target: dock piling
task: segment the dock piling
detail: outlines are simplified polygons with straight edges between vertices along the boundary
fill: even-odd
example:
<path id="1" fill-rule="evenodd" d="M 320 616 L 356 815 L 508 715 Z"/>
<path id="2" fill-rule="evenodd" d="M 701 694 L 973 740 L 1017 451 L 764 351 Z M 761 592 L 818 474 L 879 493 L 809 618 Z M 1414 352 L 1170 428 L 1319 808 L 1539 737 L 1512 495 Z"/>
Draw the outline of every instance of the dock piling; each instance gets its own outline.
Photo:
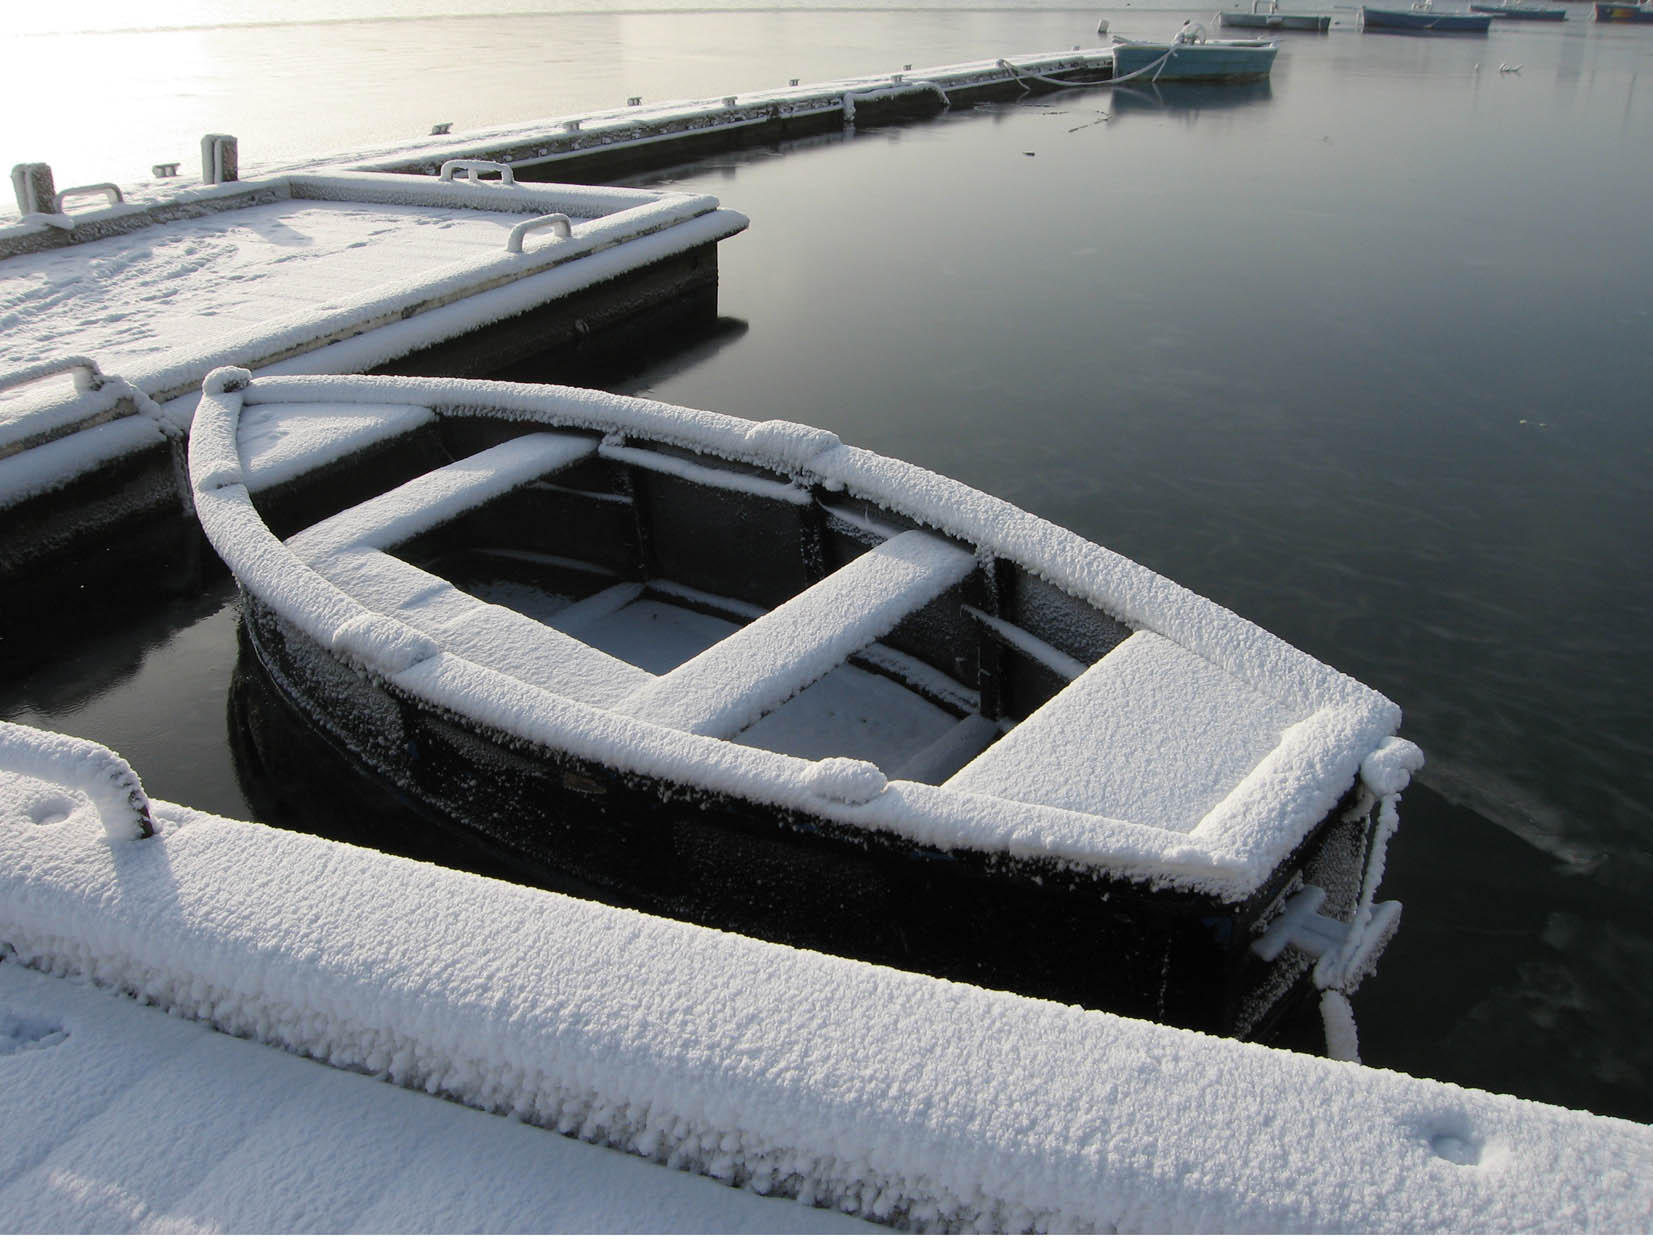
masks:
<path id="1" fill-rule="evenodd" d="M 201 142 L 202 180 L 204 184 L 214 185 L 237 181 L 239 177 L 238 170 L 238 141 L 234 136 L 223 134 L 209 134 L 203 136 Z"/>
<path id="2" fill-rule="evenodd" d="M 53 174 L 50 165 L 45 163 L 21 163 L 12 168 L 13 185 L 20 213 L 26 215 L 36 213 L 49 213 L 55 210 L 57 198 Z"/>

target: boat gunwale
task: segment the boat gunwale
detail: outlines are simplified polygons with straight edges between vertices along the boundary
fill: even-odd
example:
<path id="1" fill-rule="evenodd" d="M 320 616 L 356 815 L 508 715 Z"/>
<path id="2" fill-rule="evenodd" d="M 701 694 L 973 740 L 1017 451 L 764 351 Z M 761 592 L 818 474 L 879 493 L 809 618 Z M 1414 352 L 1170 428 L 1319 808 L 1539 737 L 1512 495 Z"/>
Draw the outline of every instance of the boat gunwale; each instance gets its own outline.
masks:
<path id="1" fill-rule="evenodd" d="M 831 818 L 850 826 L 888 830 L 915 843 L 1049 858 L 1146 882 L 1242 901 L 1270 876 L 1347 794 L 1365 759 L 1395 732 L 1400 712 L 1389 700 L 1214 603 L 1125 558 L 991 496 L 917 466 L 841 444 L 832 433 L 781 421 L 764 423 L 605 393 L 535 385 L 351 376 L 252 378 L 242 371 L 218 371 L 206 383 L 191 447 L 191 471 L 201 524 L 243 587 L 340 659 L 337 635 L 351 623 L 398 627 L 412 639 L 401 666 L 358 667 L 464 719 L 489 719 L 515 736 L 619 769 Z M 895 779 L 866 803 L 848 805 L 813 790 L 818 763 L 634 720 L 542 690 L 444 651 L 431 655 L 429 639 L 367 608 L 300 560 L 257 516 L 241 472 L 236 423 L 246 403 L 388 400 L 425 405 L 442 417 L 481 416 L 634 435 L 806 477 L 812 487 L 871 501 L 1015 564 L 1136 628 L 1149 628 L 1303 713 L 1270 752 L 1189 832 Z M 1269 775 L 1313 772 L 1295 801 L 1269 813 Z M 503 720 L 495 706 L 508 688 L 513 708 Z"/>

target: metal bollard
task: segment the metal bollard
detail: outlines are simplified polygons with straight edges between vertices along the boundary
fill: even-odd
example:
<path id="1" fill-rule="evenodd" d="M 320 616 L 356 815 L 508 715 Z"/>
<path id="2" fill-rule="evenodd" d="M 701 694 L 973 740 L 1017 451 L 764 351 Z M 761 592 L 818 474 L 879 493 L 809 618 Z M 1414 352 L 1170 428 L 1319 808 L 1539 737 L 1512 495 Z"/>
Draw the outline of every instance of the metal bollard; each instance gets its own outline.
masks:
<path id="1" fill-rule="evenodd" d="M 51 212 L 55 209 L 56 197 L 54 177 L 49 163 L 25 163 L 16 165 L 12 170 L 12 181 L 20 213 L 25 214 Z"/>
<path id="2" fill-rule="evenodd" d="M 159 163 L 152 166 L 152 175 L 158 178 L 170 178 L 178 175 L 179 164 L 175 162 Z"/>
<path id="3" fill-rule="evenodd" d="M 201 139 L 202 183 L 210 185 L 238 181 L 238 141 L 234 136 L 222 134 L 207 134 Z"/>

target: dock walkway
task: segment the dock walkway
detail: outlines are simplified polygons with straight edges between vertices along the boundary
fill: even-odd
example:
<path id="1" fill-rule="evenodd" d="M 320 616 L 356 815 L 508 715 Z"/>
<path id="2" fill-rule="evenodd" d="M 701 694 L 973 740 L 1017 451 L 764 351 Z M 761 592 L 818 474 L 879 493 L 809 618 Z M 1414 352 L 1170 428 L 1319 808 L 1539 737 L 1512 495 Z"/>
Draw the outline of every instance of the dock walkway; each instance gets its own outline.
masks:
<path id="1" fill-rule="evenodd" d="M 103 749 L 0 723 L 0 1218 L 29 1230 L 343 1230 L 378 1171 L 432 1168 L 424 1175 L 393 1174 L 357 1217 L 370 1230 L 498 1228 L 502 1207 L 522 1227 L 579 1229 L 579 1194 L 566 1215 L 539 1213 L 550 1177 L 582 1162 L 551 1133 L 515 1137 L 455 1102 L 642 1156 L 615 1185 L 671 1194 L 689 1211 L 673 1222 L 718 1231 L 770 1222 L 775 1231 L 809 1226 L 821 1216 L 732 1212 L 721 1219 L 684 1189 L 641 1184 L 646 1160 L 908 1230 L 1217 1232 L 1642 1232 L 1653 1226 L 1653 1131 L 1645 1126 L 837 958 L 449 870 L 308 836 L 148 803 L 129 767 Z M 290 1210 L 308 1196 L 256 1188 L 317 1176 L 326 1195 L 300 1229 Z M 507 1177 L 472 1157 L 484 1147 L 516 1161 L 544 1136 L 533 1175 Z M 341 1150 L 339 1167 L 317 1166 L 336 1120 L 372 1139 Z M 348 1070 L 331 1070 L 207 1032 L 209 1026 Z M 477 1190 L 448 1200 L 431 1190 L 474 1172 Z M 587 1227 L 649 1226 L 631 1215 L 585 1216 Z M 30 968 L 93 982 L 113 995 L 39 978 Z"/>

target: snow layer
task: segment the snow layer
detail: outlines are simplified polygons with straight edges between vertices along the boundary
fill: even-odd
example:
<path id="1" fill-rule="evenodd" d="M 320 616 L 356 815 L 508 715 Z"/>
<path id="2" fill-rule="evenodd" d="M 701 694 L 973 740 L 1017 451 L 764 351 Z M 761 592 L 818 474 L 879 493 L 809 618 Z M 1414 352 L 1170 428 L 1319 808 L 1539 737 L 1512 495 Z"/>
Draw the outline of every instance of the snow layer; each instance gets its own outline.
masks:
<path id="1" fill-rule="evenodd" d="M 851 653 L 885 635 L 907 615 L 962 580 L 975 566 L 971 554 L 921 531 L 910 531 L 874 548 L 667 675 L 639 689 L 618 705 L 619 711 L 644 720 L 703 735 L 727 737 L 743 729 L 844 662 Z"/>
<path id="2" fill-rule="evenodd" d="M 364 405 L 342 409 L 336 406 L 261 407 L 266 416 L 250 416 L 241 426 L 240 445 L 244 478 L 253 492 L 275 486 L 374 446 L 391 441 L 435 420 L 431 410 L 411 405 Z"/>
<path id="3" fill-rule="evenodd" d="M 0 769 L 13 777 L 0 780 L 0 822 L 26 822 L 40 827 L 65 820 L 74 808 L 64 789 L 71 789 L 89 801 L 102 827 L 111 839 L 147 838 L 153 831 L 149 801 L 136 772 L 117 754 L 95 743 L 0 720 Z"/>
<path id="4" fill-rule="evenodd" d="M 1393 703 L 1211 602 L 1125 559 L 998 500 L 910 465 L 841 445 L 834 436 L 786 423 L 755 424 L 723 415 L 579 389 L 432 379 L 265 377 L 238 391 L 208 392 L 190 454 L 199 514 L 209 535 L 245 586 L 327 647 L 361 604 L 299 562 L 266 530 L 236 488 L 203 485 L 240 467 L 234 439 L 242 407 L 285 402 L 401 403 L 610 435 L 633 435 L 768 469 L 881 504 L 988 554 L 1014 559 L 1071 594 L 1164 639 L 1278 706 L 1281 740 L 1189 830 L 1158 819 L 1146 822 L 897 779 L 861 804 L 821 796 L 813 763 L 592 708 L 451 652 L 389 670 L 397 686 L 439 708 L 580 758 L 670 782 L 830 816 L 941 848 L 967 847 L 1049 858 L 1236 900 L 1247 896 L 1354 785 L 1364 759 L 1390 738 L 1400 719 Z"/>
<path id="5" fill-rule="evenodd" d="M 14 1027 L 18 1036 L 0 1041 L 0 1214 L 8 1230 L 44 1232 L 615 1232 L 822 1232 L 872 1228 L 844 1216 L 755 1195 L 440 1100 L 224 1035 L 90 987 L 55 979 L 9 962 L 0 965 L 0 1028 Z"/>
<path id="6" fill-rule="evenodd" d="M 597 444 L 590 438 L 554 433 L 524 435 L 426 473 L 308 529 L 293 539 L 292 547 L 300 557 L 313 562 L 333 552 L 351 548 L 385 548 L 400 544 L 504 495 L 524 483 L 565 468 L 595 453 Z"/>
<path id="7" fill-rule="evenodd" d="M 1282 731 L 1297 720 L 1293 711 L 1155 633 L 1140 631 L 1126 640 L 955 776 L 946 786 L 1015 800 L 1047 804 L 1190 831 L 1278 744 Z"/>
<path id="8" fill-rule="evenodd" d="M 70 353 L 87 355 L 161 402 L 188 396 L 179 413 L 184 426 L 202 378 L 217 365 L 260 367 L 358 336 L 342 369 L 362 369 L 692 247 L 739 232 L 746 219 L 718 209 L 715 198 L 667 192 L 445 183 L 429 177 L 339 174 L 237 182 L 233 204 L 192 213 L 187 202 L 170 203 L 147 227 L 104 239 L 6 258 L 0 304 L 0 371 Z M 510 254 L 504 243 L 513 225 L 546 212 L 573 216 L 573 236 Z M 571 265 L 560 280 L 540 281 L 530 299 L 495 296 L 478 305 L 473 298 Z M 7 399 L 5 416 L 33 406 Z M 305 369 L 327 370 L 327 362 L 311 361 Z"/>
<path id="9" fill-rule="evenodd" d="M 0 939 L 17 962 L 85 977 L 234 1034 L 748 1187 L 911 1227 L 1002 1230 L 1643 1231 L 1653 1224 L 1653 1133 L 1645 1127 L 799 951 L 162 804 L 155 838 L 110 842 L 89 799 L 69 785 L 70 813 L 53 824 L 0 820 Z M 71 1016 L 61 1045 L 0 1056 L 1 1104 L 20 1117 L 0 1155 L 18 1164 L 0 1201 L 7 1219 L 99 1228 L 217 1218 L 246 1190 L 252 1203 L 350 1198 L 386 1144 L 410 1166 L 375 1195 L 365 1219 L 395 1229 L 420 1225 L 449 1181 L 415 1174 L 438 1156 L 472 1169 L 469 1142 L 507 1141 L 411 1101 L 396 1115 L 364 1100 L 372 1142 L 343 1141 L 342 1163 L 306 1156 L 318 1115 L 346 1124 L 367 1081 L 348 1076 L 316 1084 L 300 1064 L 170 1029 L 171 1049 L 145 1055 L 119 1033 L 142 1024 L 131 1009 L 116 1030 Z M 544 1201 L 539 1171 L 518 1177 L 482 1172 L 477 1189 L 427 1219 L 445 1227 Z M 81 1037 L 123 1047 L 58 1095 L 54 1087 Z M 197 1162 L 172 1146 L 191 1123 L 219 1157 Z M 4 999 L 65 992 L 8 980 Z M 29 1005 L 36 1032 L 56 1011 Z"/>

